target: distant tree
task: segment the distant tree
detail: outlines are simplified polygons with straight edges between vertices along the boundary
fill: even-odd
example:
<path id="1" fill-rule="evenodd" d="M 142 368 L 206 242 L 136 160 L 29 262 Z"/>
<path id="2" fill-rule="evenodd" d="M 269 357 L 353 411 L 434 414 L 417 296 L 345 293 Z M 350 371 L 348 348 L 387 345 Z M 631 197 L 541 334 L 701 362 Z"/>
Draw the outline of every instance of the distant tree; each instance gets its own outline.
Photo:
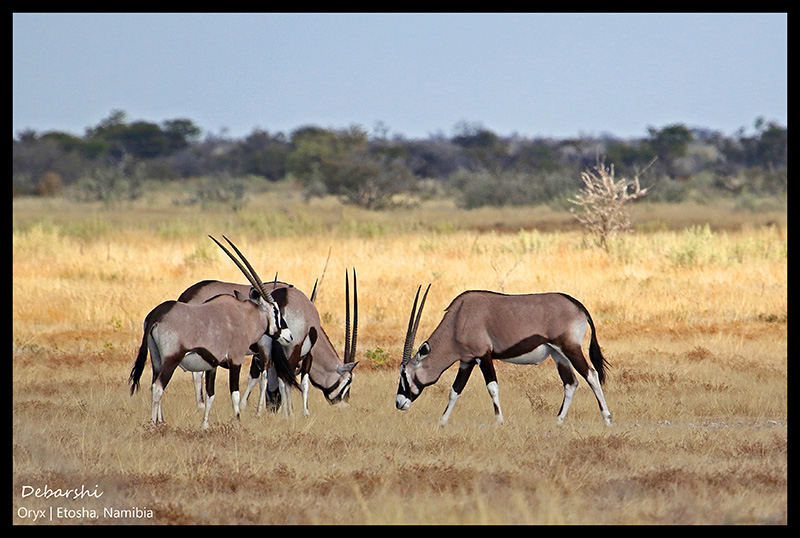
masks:
<path id="1" fill-rule="evenodd" d="M 307 126 L 294 131 L 291 136 L 291 149 L 286 158 L 287 171 L 306 185 L 322 180 L 319 176 L 320 170 L 325 163 L 336 162 L 349 155 L 364 151 L 367 147 L 368 135 L 362 128 L 355 126 L 341 130 L 325 129 L 314 126 Z"/>
<path id="2" fill-rule="evenodd" d="M 270 181 L 278 181 L 286 175 L 287 167 L 287 158 L 291 148 L 282 134 L 272 135 L 264 130 L 257 129 L 238 144 L 235 153 L 239 161 L 237 171 L 243 174 L 249 174 L 261 176 Z"/>
<path id="3" fill-rule="evenodd" d="M 466 164 L 461 147 L 443 137 L 433 137 L 425 140 L 414 140 L 406 142 L 407 160 L 407 166 L 415 176 L 422 178 L 446 179 Z"/>
<path id="4" fill-rule="evenodd" d="M 653 153 L 658 157 L 658 161 L 664 169 L 665 173 L 672 177 L 676 176 L 674 168 L 676 160 L 686 155 L 689 145 L 693 139 L 692 131 L 682 124 L 673 124 L 660 129 L 649 127 L 648 132 L 650 136 L 649 141 L 649 145 Z"/>
<path id="5" fill-rule="evenodd" d="M 181 150 L 198 141 L 201 134 L 201 129 L 195 125 L 193 121 L 189 119 L 173 119 L 163 121 L 163 129 L 166 135 L 168 142 L 167 146 L 170 153 Z"/>
<path id="6" fill-rule="evenodd" d="M 755 125 L 757 133 L 752 145 L 752 155 L 751 160 L 752 164 L 766 169 L 771 170 L 782 168 L 786 168 L 788 163 L 788 142 L 787 129 L 773 122 L 765 122 L 763 118 L 757 118 Z"/>
<path id="7" fill-rule="evenodd" d="M 320 170 L 327 192 L 337 196 L 344 202 L 372 210 L 379 210 L 404 205 L 405 201 L 396 200 L 397 195 L 411 192 L 415 184 L 415 178 L 405 166 L 398 162 L 392 162 L 384 156 L 363 152 L 350 154 L 334 159 L 324 159 Z"/>

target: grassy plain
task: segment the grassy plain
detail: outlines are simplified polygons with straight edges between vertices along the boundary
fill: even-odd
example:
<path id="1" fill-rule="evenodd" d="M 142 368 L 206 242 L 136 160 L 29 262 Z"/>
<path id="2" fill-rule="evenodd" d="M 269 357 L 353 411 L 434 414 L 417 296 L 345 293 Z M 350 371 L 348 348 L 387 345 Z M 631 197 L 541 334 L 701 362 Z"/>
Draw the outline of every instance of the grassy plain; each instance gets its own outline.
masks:
<path id="1" fill-rule="evenodd" d="M 158 197 L 112 208 L 57 199 L 16 199 L 13 210 L 12 523 L 32 523 L 35 510 L 45 509 L 45 523 L 272 524 L 784 524 L 788 522 L 787 239 L 785 210 L 768 213 L 736 212 L 724 203 L 705 206 L 638 206 L 637 233 L 615 241 L 608 253 L 591 245 L 566 214 L 542 208 L 466 211 L 431 203 L 410 211 L 367 213 L 323 199 L 305 203 L 291 196 L 272 214 L 255 210 L 275 206 L 275 198 L 266 192 L 237 214 L 218 208 L 177 207 Z M 232 237 L 266 278 L 275 274 L 308 291 L 329 260 L 317 305 L 332 341 L 341 351 L 343 336 L 343 272 L 352 265 L 358 269 L 360 298 L 359 361 L 349 408 L 329 407 L 317 390 L 310 397 L 311 417 L 256 416 L 252 407 L 234 424 L 223 373 L 209 431 L 201 432 L 189 375 L 178 371 L 164 394 L 165 427 L 149 427 L 148 366 L 143 390 L 130 397 L 126 380 L 141 338 L 141 322 L 151 308 L 204 278 L 243 280 L 237 270 L 206 235 Z M 520 293 L 561 290 L 582 300 L 594 317 L 601 346 L 612 366 L 605 391 L 616 425 L 605 428 L 590 390 L 582 382 L 564 425 L 554 424 L 563 391 L 550 359 L 537 368 L 500 364 L 497 369 L 506 425 L 495 427 L 490 400 L 477 372 L 457 404 L 447 428 L 436 427 L 456 371 L 451 369 L 404 414 L 394 410 L 397 370 L 408 312 L 417 284 L 433 283 L 417 343 L 437 325 L 443 309 L 455 295 L 471 287 Z M 23 494 L 45 486 L 52 491 L 85 488 L 103 495 L 78 499 Z M 130 511 L 106 515 L 104 508 Z"/>

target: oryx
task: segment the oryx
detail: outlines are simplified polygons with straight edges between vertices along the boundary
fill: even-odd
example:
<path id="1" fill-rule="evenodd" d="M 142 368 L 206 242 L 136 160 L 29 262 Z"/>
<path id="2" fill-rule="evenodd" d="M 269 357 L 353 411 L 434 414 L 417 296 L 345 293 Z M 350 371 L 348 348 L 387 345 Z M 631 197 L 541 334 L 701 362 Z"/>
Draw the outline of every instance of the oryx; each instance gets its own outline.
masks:
<path id="1" fill-rule="evenodd" d="M 304 415 L 309 415 L 308 402 L 309 385 L 313 385 L 322 391 L 328 403 L 334 404 L 347 401 L 353 377 L 353 369 L 358 364 L 355 360 L 358 320 L 358 307 L 356 273 L 353 269 L 353 320 L 352 335 L 350 330 L 349 281 L 347 274 L 345 283 L 346 303 L 344 355 L 342 360 L 322 327 L 319 313 L 314 304 L 301 290 L 283 282 L 276 282 L 275 287 L 286 291 L 286 303 L 283 307 L 283 318 L 295 338 L 288 344 L 274 342 L 272 346 L 264 346 L 264 350 L 254 355 L 250 370 L 250 378 L 242 399 L 243 408 L 254 385 L 259 384 L 260 391 L 257 409 L 259 413 L 265 406 L 268 393 L 271 400 L 276 399 L 276 384 L 280 386 L 280 378 L 276 379 L 275 370 L 269 367 L 270 359 L 274 361 L 276 356 L 287 357 L 290 365 L 295 372 L 299 373 Z M 201 302 L 216 295 L 240 293 L 247 285 L 209 280 L 196 283 L 181 294 L 179 300 L 191 303 Z M 282 393 L 277 404 L 284 407 L 285 413 L 293 413 L 291 399 L 287 397 L 288 393 Z M 198 402 L 202 400 L 200 385 L 196 382 Z"/>
<path id="2" fill-rule="evenodd" d="M 442 373 L 455 362 L 459 362 L 459 370 L 451 389 L 448 404 L 438 423 L 445 424 L 475 365 L 479 365 L 494 406 L 497 422 L 502 423 L 503 417 L 500 407 L 497 381 L 493 361 L 497 360 L 524 365 L 537 365 L 552 355 L 564 385 L 564 398 L 557 420 L 560 424 L 564 419 L 578 383 L 573 367 L 584 377 L 595 394 L 604 421 L 610 425 L 611 417 L 602 390 L 607 364 L 600 350 L 593 321 L 587 309 L 577 300 L 563 293 L 542 293 L 522 295 L 509 295 L 486 291 L 467 291 L 456 297 L 446 309 L 443 319 L 413 357 L 411 352 L 430 284 L 423 297 L 415 321 L 414 317 L 421 286 L 417 291 L 410 316 L 401 364 L 400 379 L 395 403 L 398 410 L 407 410 L 425 387 L 436 382 Z M 587 326 L 592 329 L 589 350 L 591 366 L 582 352 L 582 344 Z"/>
<path id="3" fill-rule="evenodd" d="M 221 295 L 199 304 L 187 304 L 169 300 L 155 307 L 145 318 L 142 342 L 129 378 L 132 394 L 137 390 L 149 349 L 153 371 L 151 420 L 154 424 L 163 421 L 161 406 L 162 395 L 177 365 L 188 371 L 208 371 L 220 366 L 230 369 L 230 390 L 235 416 L 240 417 L 239 375 L 243 358 L 251 345 L 263 350 L 265 334 L 287 344 L 292 341 L 292 334 L 281 317 L 280 304 L 285 301 L 285 292 L 277 290 L 270 294 L 256 273 L 234 244 L 225 238 L 241 257 L 247 269 L 222 245 L 212 237 L 241 270 L 252 284 L 233 295 Z M 298 385 L 293 373 L 285 361 L 275 361 L 281 379 L 291 385 Z M 209 377 L 203 427 L 207 429 L 209 415 L 214 396 L 213 377 Z"/>

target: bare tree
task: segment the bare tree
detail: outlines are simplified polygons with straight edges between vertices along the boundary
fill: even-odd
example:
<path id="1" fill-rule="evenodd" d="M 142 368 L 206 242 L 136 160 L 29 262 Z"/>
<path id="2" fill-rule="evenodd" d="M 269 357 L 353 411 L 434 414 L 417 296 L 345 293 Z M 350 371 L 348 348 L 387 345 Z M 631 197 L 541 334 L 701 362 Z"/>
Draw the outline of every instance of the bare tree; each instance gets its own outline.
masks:
<path id="1" fill-rule="evenodd" d="M 595 237 L 602 248 L 608 250 L 608 238 L 619 232 L 629 231 L 631 227 L 628 203 L 645 195 L 648 189 L 640 187 L 639 176 L 640 172 L 637 172 L 632 180 L 624 178 L 616 179 L 613 164 L 607 166 L 602 162 L 580 174 L 585 185 L 574 198 L 567 201 L 582 207 L 583 211 L 579 212 L 573 208 L 571 212 L 584 228 Z M 641 171 L 645 170 L 654 162 L 655 158 Z"/>

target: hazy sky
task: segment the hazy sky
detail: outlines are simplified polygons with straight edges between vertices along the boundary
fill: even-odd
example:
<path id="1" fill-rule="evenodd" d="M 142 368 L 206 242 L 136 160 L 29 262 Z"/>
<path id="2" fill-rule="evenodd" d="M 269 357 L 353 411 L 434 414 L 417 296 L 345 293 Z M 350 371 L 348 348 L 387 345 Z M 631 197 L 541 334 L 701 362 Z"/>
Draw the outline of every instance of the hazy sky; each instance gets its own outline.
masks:
<path id="1" fill-rule="evenodd" d="M 286 134 L 303 125 L 342 128 L 356 123 L 370 131 L 381 121 L 392 135 L 423 139 L 438 132 L 450 137 L 459 121 L 476 122 L 499 134 L 564 138 L 580 135 L 646 136 L 648 127 L 680 123 L 732 133 L 742 126 L 749 130 L 759 115 L 787 127 L 787 14 L 38 14 L 13 15 L 13 132 L 61 130 L 81 136 L 115 109 L 125 110 L 130 120 L 190 119 L 205 132 L 242 138 L 257 128 Z"/>

